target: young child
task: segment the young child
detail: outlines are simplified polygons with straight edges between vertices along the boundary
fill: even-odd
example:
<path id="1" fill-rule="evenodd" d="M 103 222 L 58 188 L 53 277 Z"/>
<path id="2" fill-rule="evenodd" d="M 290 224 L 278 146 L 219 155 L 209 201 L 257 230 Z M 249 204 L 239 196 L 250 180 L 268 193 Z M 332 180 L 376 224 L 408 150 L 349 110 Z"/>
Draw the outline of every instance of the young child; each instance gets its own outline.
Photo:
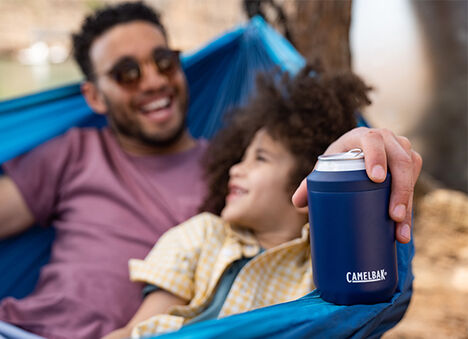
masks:
<path id="1" fill-rule="evenodd" d="M 212 141 L 205 160 L 206 178 L 210 190 L 202 208 L 205 212 L 170 230 L 160 239 L 145 260 L 130 260 L 130 276 L 133 281 L 147 283 L 146 296 L 140 308 L 126 327 L 110 334 L 107 338 L 139 337 L 178 329 L 183 325 L 226 316 L 298 298 L 313 290 L 307 212 L 296 210 L 291 201 L 292 194 L 303 178 L 312 170 L 318 155 L 322 154 L 330 143 L 355 126 L 355 111 L 369 103 L 366 93 L 370 89 L 352 73 L 332 76 L 315 72 L 309 64 L 295 77 L 273 75 L 261 77 L 257 84 L 257 94 L 248 104 L 233 115 L 228 127 Z"/>

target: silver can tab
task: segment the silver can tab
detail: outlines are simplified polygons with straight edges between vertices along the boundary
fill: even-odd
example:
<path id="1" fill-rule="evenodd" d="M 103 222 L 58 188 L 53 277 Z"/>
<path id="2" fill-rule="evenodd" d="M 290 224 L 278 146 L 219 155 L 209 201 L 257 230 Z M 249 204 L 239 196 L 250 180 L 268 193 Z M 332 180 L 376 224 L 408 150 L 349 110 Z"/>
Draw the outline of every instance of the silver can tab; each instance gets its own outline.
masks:
<path id="1" fill-rule="evenodd" d="M 346 171 L 350 171 L 365 170 L 364 155 L 363 151 L 357 148 L 356 149 L 352 149 L 347 152 L 327 155 L 320 155 L 318 158 L 318 162 L 315 171 L 331 172 Z"/>

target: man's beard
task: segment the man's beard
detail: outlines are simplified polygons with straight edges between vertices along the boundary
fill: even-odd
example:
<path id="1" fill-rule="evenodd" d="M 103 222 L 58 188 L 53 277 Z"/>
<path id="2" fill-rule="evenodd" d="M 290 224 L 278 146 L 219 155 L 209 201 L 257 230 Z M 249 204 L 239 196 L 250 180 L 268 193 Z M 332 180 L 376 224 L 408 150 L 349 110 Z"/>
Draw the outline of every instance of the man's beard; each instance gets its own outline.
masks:
<path id="1" fill-rule="evenodd" d="M 166 148 L 176 143 L 183 136 L 186 129 L 186 113 L 184 115 L 180 123 L 170 134 L 163 136 L 159 133 L 145 133 L 143 129 L 139 124 L 137 120 L 124 119 L 115 117 L 120 115 L 112 113 L 117 110 L 106 97 L 107 106 L 109 109 L 107 116 L 110 128 L 114 133 L 124 135 L 140 142 L 146 145 L 158 148 Z M 185 108 L 183 112 L 186 112 Z"/>

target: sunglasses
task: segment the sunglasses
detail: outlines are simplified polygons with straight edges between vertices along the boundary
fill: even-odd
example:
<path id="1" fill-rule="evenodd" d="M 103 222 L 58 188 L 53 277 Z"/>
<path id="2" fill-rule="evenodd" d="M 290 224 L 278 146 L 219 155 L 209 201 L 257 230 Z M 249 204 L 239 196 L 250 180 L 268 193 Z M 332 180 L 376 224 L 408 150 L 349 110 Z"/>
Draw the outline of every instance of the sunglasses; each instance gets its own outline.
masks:
<path id="1" fill-rule="evenodd" d="M 107 74 L 117 82 L 121 86 L 129 89 L 138 87 L 143 75 L 142 67 L 136 59 L 131 57 L 124 57 L 113 66 Z M 180 65 L 180 58 L 179 60 L 180 51 L 167 49 L 168 48 L 157 48 L 152 51 L 151 58 L 151 62 L 155 64 L 159 72 L 160 73 L 166 76 L 172 76 L 179 67 Z"/>

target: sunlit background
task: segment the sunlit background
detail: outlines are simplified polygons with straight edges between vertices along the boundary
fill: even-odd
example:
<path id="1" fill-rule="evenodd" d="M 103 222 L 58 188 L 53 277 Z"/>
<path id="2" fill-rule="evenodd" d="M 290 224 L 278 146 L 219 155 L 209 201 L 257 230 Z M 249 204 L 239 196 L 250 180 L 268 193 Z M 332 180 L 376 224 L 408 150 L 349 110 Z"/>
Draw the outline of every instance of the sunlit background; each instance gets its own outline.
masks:
<path id="1" fill-rule="evenodd" d="M 354 4 L 352 16 L 351 42 L 354 71 L 361 75 L 366 81 L 376 87 L 373 95 L 374 103 L 368 115 L 369 122 L 373 125 L 386 126 L 401 134 L 407 134 L 418 122 L 422 117 L 428 98 L 431 80 L 421 34 L 412 7 L 408 1 L 402 0 L 383 1 L 379 0 L 375 1 L 357 0 Z"/>
<path id="2" fill-rule="evenodd" d="M 374 103 L 365 115 L 373 126 L 384 126 L 405 135 L 422 119 L 431 81 L 424 52 L 424 47 L 412 8 L 407 0 L 355 0 L 353 4 L 351 34 L 351 44 L 354 70 L 376 89 L 371 96 Z M 70 34 L 78 29 L 84 15 L 103 3 L 111 3 L 117 1 L 80 0 L 0 0 L 0 100 L 11 98 L 80 80 L 82 76 L 70 55 Z M 199 47 L 211 39 L 236 25 L 246 21 L 240 0 L 221 1 L 213 0 L 198 1 L 192 0 L 153 0 L 149 2 L 162 11 L 164 21 L 168 28 L 172 45 L 186 51 Z"/>
<path id="3" fill-rule="evenodd" d="M 430 79 L 422 41 L 411 6 L 404 0 L 355 0 L 353 4 L 351 35 L 351 44 L 354 70 L 376 89 L 372 96 L 374 104 L 365 114 L 373 126 L 385 126 L 399 133 L 408 133 L 422 117 L 430 83 Z M 78 29 L 84 14 L 103 3 L 117 1 L 35 0 L 0 0 L 0 47 L 0 100 L 10 98 L 80 80 L 82 76 L 70 55 L 69 34 Z M 161 10 L 170 35 L 172 45 L 187 51 L 198 47 L 214 37 L 246 20 L 240 0 L 223 1 L 211 0 L 199 1 L 182 0 L 176 1 L 154 0 L 149 2 Z"/>
<path id="4" fill-rule="evenodd" d="M 370 123 L 375 126 L 386 126 L 398 133 L 407 133 L 421 119 L 430 81 L 421 38 L 411 7 L 406 0 L 355 0 L 353 4 L 351 36 L 351 42 L 354 70 L 376 88 L 373 94 L 374 105 L 365 113 Z M 70 55 L 69 35 L 78 28 L 84 15 L 102 3 L 114 1 L 5 0 L 0 0 L 0 43 L 0 100 L 10 98 L 80 80 L 82 76 Z M 219 34 L 246 20 L 239 0 L 223 1 L 211 0 L 199 1 L 182 0 L 176 1 L 154 0 L 149 2 L 161 10 L 170 35 L 172 45 L 187 51 L 198 47 Z"/>

